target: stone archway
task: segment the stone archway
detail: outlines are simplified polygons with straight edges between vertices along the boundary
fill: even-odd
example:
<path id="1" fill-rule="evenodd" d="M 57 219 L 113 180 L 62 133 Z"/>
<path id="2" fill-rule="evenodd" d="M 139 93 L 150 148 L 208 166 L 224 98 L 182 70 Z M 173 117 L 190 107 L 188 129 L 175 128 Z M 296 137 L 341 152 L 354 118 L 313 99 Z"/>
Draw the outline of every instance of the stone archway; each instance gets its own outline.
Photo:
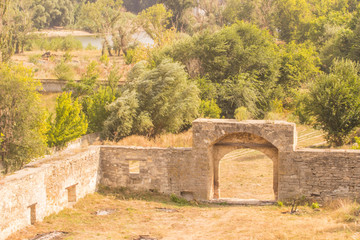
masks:
<path id="1" fill-rule="evenodd" d="M 265 139 L 259 136 L 252 134 L 244 132 L 238 133 L 232 133 L 224 136 L 219 139 L 213 144 L 211 148 L 213 165 L 213 187 L 211 199 L 218 199 L 220 196 L 219 181 L 220 177 L 220 169 L 219 171 L 220 160 L 227 154 L 235 150 L 243 148 L 248 148 L 253 149 L 259 151 L 263 153 L 270 158 L 273 162 L 273 190 L 275 198 L 277 200 L 278 192 L 278 150 L 275 146 Z"/>
<path id="2" fill-rule="evenodd" d="M 241 148 L 250 148 L 260 151 L 269 157 L 273 162 L 273 187 L 275 198 L 278 199 L 283 186 L 280 181 L 282 172 L 280 171 L 283 161 L 288 154 L 294 151 L 296 144 L 296 131 L 295 124 L 282 121 L 269 121 L 261 120 L 241 121 L 221 119 L 198 119 L 193 122 L 193 137 L 192 162 L 187 166 L 189 177 L 182 183 L 183 188 L 194 193 L 194 198 L 199 199 L 213 199 L 219 196 L 218 190 L 219 184 L 219 160 L 226 154 L 234 150 Z"/>

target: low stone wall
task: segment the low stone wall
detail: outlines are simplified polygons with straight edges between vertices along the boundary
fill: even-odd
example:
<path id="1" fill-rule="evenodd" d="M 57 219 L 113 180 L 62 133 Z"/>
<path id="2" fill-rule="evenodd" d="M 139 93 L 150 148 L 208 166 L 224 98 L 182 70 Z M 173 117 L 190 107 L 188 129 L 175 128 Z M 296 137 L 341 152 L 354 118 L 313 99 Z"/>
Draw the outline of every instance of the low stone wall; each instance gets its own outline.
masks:
<path id="1" fill-rule="evenodd" d="M 360 195 L 360 151 L 356 150 L 329 150 L 303 149 L 298 151 L 283 153 L 280 154 L 281 163 L 279 167 L 279 194 L 282 199 L 304 196 L 316 199 L 320 201 L 324 201 L 337 198 L 353 198 L 359 199 Z"/>
<path id="2" fill-rule="evenodd" d="M 99 168 L 100 160 L 99 155 L 100 147 L 91 147 L 84 152 L 67 156 L 63 156 L 48 158 L 29 164 L 26 168 L 15 173 L 0 180 L 0 194 L 1 198 L 0 205 L 0 239 L 6 239 L 6 237 L 18 230 L 36 221 L 40 221 L 46 216 L 57 212 L 70 205 L 78 199 L 84 197 L 86 194 L 95 192 L 99 179 Z"/>
<path id="3" fill-rule="evenodd" d="M 180 195 L 182 191 L 187 188 L 183 185 L 189 177 L 191 171 L 192 153 L 191 148 L 154 148 L 132 147 L 108 146 L 102 146 L 100 155 L 101 159 L 101 184 L 107 186 L 118 188 L 119 187 L 126 187 L 137 190 L 155 190 L 167 194 L 174 193 Z"/>

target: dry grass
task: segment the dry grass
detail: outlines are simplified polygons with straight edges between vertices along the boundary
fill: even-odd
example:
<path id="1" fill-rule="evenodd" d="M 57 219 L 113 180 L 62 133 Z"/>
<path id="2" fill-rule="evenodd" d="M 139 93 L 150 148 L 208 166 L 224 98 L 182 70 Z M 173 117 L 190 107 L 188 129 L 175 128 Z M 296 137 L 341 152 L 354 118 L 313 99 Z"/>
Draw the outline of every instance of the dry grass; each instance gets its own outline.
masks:
<path id="1" fill-rule="evenodd" d="M 126 65 L 122 56 L 115 56 L 109 57 L 109 63 L 110 64 L 106 65 L 100 62 L 101 52 L 100 50 L 80 50 L 69 52 L 72 58 L 69 63 L 73 68 L 75 72 L 74 79 L 80 79 L 83 73 L 85 73 L 86 69 L 90 62 L 95 61 L 99 62 L 100 79 L 106 79 L 111 70 L 113 66 L 121 66 L 120 72 L 125 77 L 127 71 L 129 71 L 132 65 Z M 40 56 L 46 52 L 45 50 L 43 51 L 38 50 L 36 51 L 31 51 L 17 54 L 12 57 L 12 61 L 16 63 L 21 63 L 28 67 L 33 69 L 34 73 L 34 77 L 37 79 L 56 79 L 56 76 L 54 74 L 54 69 L 56 65 L 63 59 L 65 52 L 59 51 L 51 51 L 51 58 L 47 59 L 39 58 L 36 64 L 32 63 L 29 60 L 30 57 L 35 55 Z M 121 79 L 125 81 L 125 78 Z"/>
<path id="2" fill-rule="evenodd" d="M 69 232 L 65 239 L 79 240 L 88 239 L 134 239 L 141 235 L 149 235 L 156 238 L 166 240 L 174 239 L 178 240 L 205 239 L 314 239 L 355 239 L 357 227 L 353 224 L 348 224 L 333 216 L 334 210 L 315 211 L 307 207 L 300 207 L 297 215 L 284 214 L 291 207 L 251 207 L 210 205 L 202 206 L 179 206 L 163 198 L 155 201 L 133 200 L 120 200 L 110 195 L 106 196 L 98 194 L 88 195 L 88 196 L 81 200 L 71 209 L 65 209 L 58 214 L 46 217 L 43 222 L 26 228 L 9 238 L 13 240 L 27 239 L 33 237 L 38 233 L 50 232 L 55 230 Z M 112 209 L 116 211 L 110 215 L 104 216 L 93 215 L 96 210 Z M 162 212 L 159 208 L 175 209 L 175 212 Z"/>
<path id="3" fill-rule="evenodd" d="M 114 142 L 106 141 L 102 144 L 109 145 L 116 145 L 131 146 L 154 147 L 165 147 L 163 148 L 172 147 L 192 147 L 192 132 L 190 129 L 189 131 L 178 134 L 172 134 L 170 133 L 161 135 L 153 139 L 149 139 L 149 138 L 143 136 L 139 136 L 135 135 L 127 137 L 123 139 L 118 142 Z"/>
<path id="4" fill-rule="evenodd" d="M 258 151 L 245 149 L 241 149 L 229 153 L 220 161 L 220 197 L 225 198 L 255 199 L 268 200 L 274 200 L 273 185 L 273 165 L 272 160 L 265 155 Z"/>

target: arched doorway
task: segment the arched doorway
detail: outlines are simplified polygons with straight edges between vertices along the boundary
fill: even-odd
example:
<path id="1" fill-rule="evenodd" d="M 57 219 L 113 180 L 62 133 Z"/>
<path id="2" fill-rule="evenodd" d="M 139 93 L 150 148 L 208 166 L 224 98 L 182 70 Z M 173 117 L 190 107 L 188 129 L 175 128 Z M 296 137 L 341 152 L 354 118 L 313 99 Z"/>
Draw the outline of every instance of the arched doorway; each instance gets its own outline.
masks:
<path id="1" fill-rule="evenodd" d="M 219 199 L 253 199 L 270 201 L 275 199 L 273 185 L 273 161 L 266 155 L 259 151 L 252 149 L 241 148 L 237 150 L 232 151 L 224 156 L 220 161 L 219 166 Z"/>
<path id="2" fill-rule="evenodd" d="M 272 160 L 272 167 L 273 165 L 272 173 L 273 185 L 272 187 L 274 194 L 275 201 L 277 199 L 278 189 L 278 149 L 271 143 L 262 137 L 250 133 L 242 132 L 240 133 L 234 133 L 225 135 L 216 141 L 212 144 L 210 152 L 212 161 L 213 171 L 213 187 L 211 195 L 212 199 L 218 199 L 222 197 L 220 193 L 220 163 L 223 158 L 229 153 L 239 149 L 252 149 L 260 152 L 268 158 Z"/>

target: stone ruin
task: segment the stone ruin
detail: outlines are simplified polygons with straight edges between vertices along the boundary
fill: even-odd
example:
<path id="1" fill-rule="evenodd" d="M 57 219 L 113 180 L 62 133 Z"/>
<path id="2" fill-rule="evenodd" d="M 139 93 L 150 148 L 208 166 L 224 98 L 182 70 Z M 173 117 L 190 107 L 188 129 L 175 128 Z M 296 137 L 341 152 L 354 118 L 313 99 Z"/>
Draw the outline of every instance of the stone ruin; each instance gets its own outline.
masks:
<path id="1" fill-rule="evenodd" d="M 242 121 L 218 119 L 198 119 L 193 122 L 193 148 L 161 148 L 110 146 L 103 145 L 87 147 L 84 151 L 61 157 L 51 157 L 31 163 L 21 170 L 0 180 L 0 239 L 4 239 L 12 233 L 26 226 L 42 220 L 45 216 L 58 212 L 64 208 L 70 206 L 87 194 L 95 192 L 99 184 L 111 187 L 126 187 L 137 190 L 154 190 L 167 194 L 174 194 L 190 199 L 205 200 L 216 199 L 220 197 L 219 182 L 219 168 L 220 160 L 229 152 L 242 148 L 250 148 L 260 151 L 269 157 L 273 162 L 273 187 L 275 200 L 285 200 L 303 196 L 322 201 L 337 198 L 360 198 L 360 150 L 300 149 L 295 148 L 297 136 L 295 124 L 282 121 Z"/>

